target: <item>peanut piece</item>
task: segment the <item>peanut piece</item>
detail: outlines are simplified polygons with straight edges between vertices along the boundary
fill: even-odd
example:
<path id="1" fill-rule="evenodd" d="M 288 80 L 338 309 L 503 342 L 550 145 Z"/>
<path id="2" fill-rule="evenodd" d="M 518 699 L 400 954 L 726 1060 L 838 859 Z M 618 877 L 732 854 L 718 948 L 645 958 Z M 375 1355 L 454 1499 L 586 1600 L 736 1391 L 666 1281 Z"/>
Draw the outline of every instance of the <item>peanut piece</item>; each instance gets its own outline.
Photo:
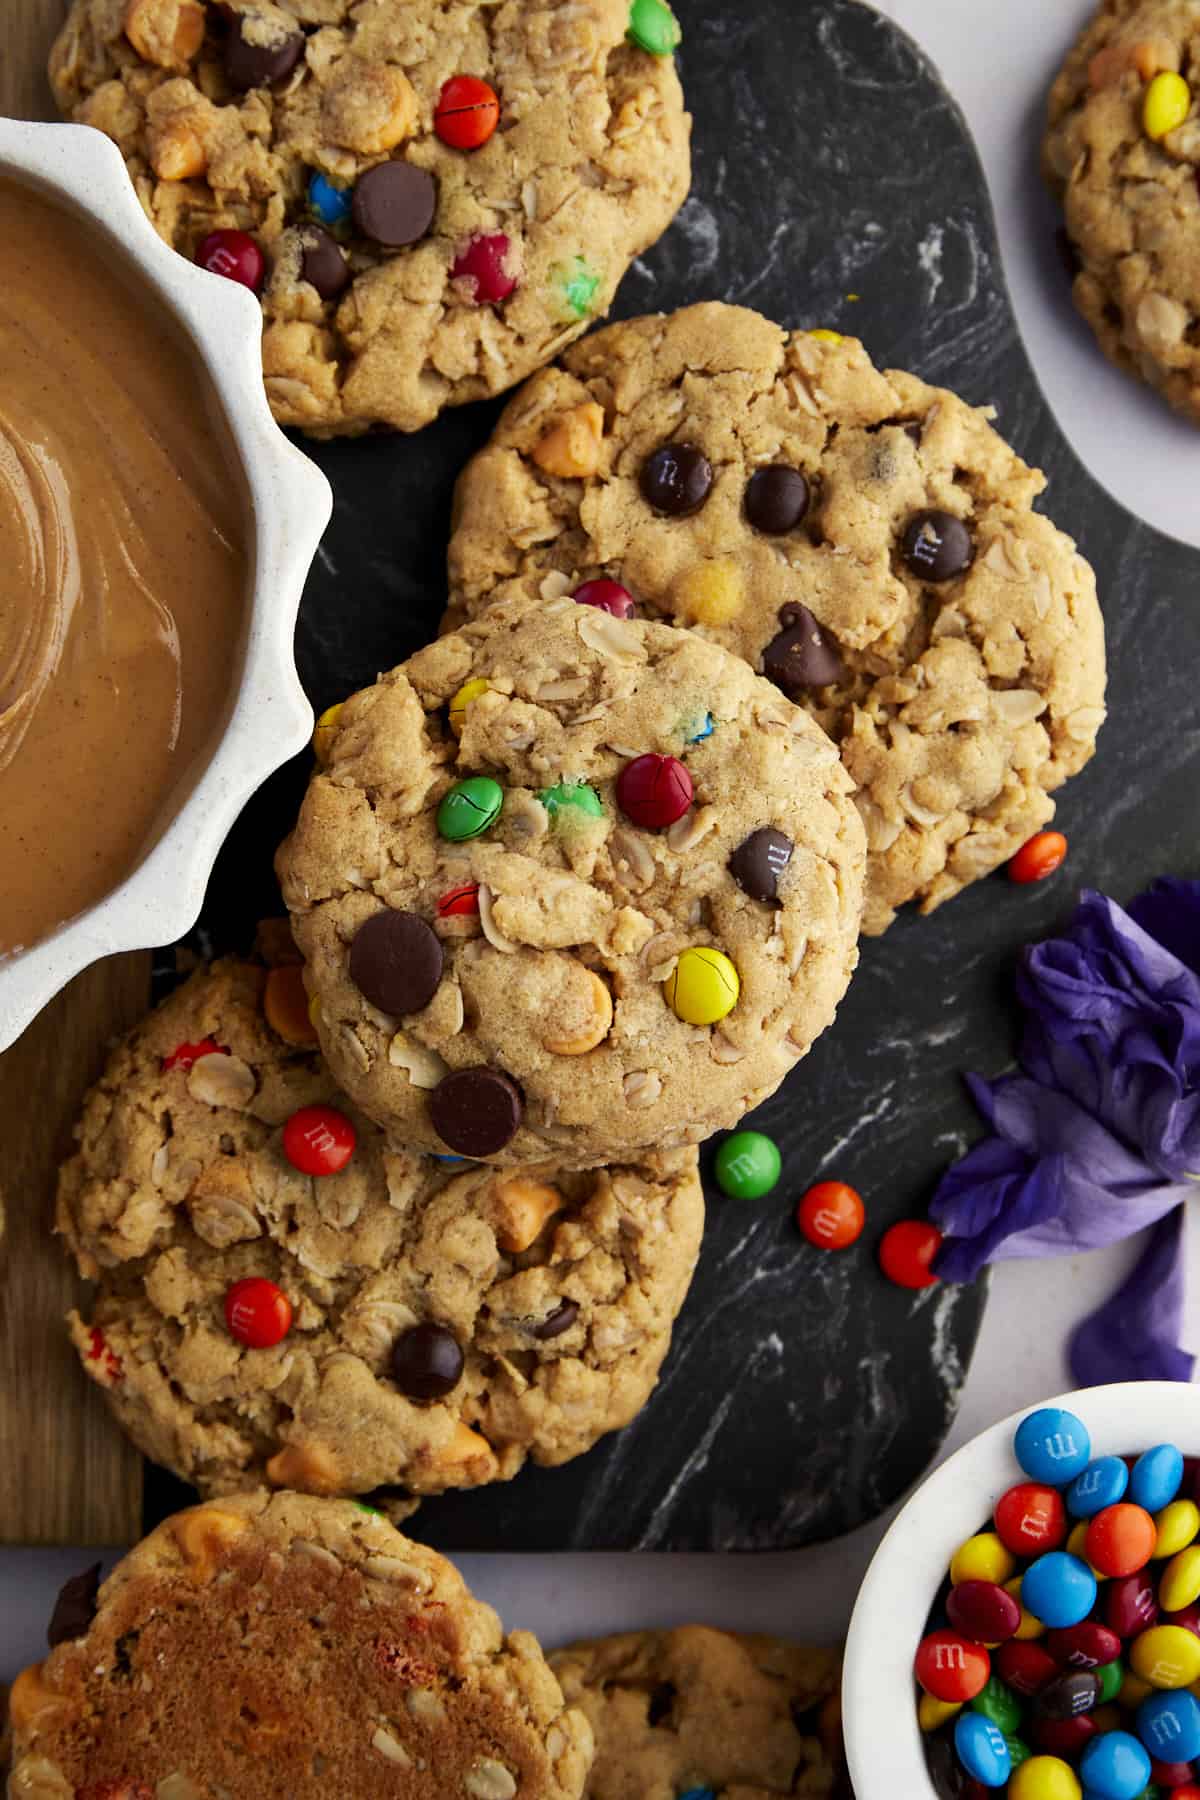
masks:
<path id="1" fill-rule="evenodd" d="M 193 1580 L 201 1586 L 211 1580 L 224 1553 L 249 1531 L 249 1525 L 242 1517 L 208 1506 L 199 1506 L 178 1515 L 170 1522 L 170 1528 Z"/>
<path id="2" fill-rule="evenodd" d="M 127 0 L 123 23 L 124 34 L 139 56 L 161 68 L 184 71 L 200 50 L 205 35 L 205 12 L 196 0 Z"/>
<path id="3" fill-rule="evenodd" d="M 440 1452 L 437 1466 L 451 1468 L 483 1461 L 490 1473 L 480 1480 L 491 1479 L 497 1466 L 494 1454 L 483 1437 L 460 1420 L 456 1425 L 451 1442 Z"/>
<path id="4" fill-rule="evenodd" d="M 8 1709 L 9 1722 L 15 1730 L 26 1731 L 37 1715 L 51 1708 L 65 1704 L 65 1697 L 49 1687 L 44 1678 L 45 1662 L 27 1666 L 18 1674 L 13 1683 L 9 1694 Z"/>
<path id="5" fill-rule="evenodd" d="M 207 169 L 207 156 L 199 135 L 180 119 L 173 119 L 162 130 L 152 133 L 149 148 L 151 165 L 161 180 L 180 181 L 204 176 Z"/>
<path id="6" fill-rule="evenodd" d="M 608 1034 L 613 1022 L 613 1006 L 611 994 L 603 980 L 593 971 L 588 971 L 590 982 L 589 996 L 591 1015 L 585 1027 L 573 1036 L 561 1039 L 544 1039 L 545 1048 L 553 1054 L 570 1055 L 582 1055 L 597 1047 Z"/>
<path id="7" fill-rule="evenodd" d="M 567 479 L 584 479 L 596 475 L 601 465 L 604 428 L 604 411 L 596 402 L 585 402 L 566 413 L 545 433 L 531 453 L 533 461 L 547 474 Z"/>
<path id="8" fill-rule="evenodd" d="M 308 1047 L 317 1043 L 317 1033 L 310 1011 L 309 998 L 304 985 L 301 965 L 291 964 L 269 970 L 265 986 L 263 1008 L 267 1023 L 284 1042 L 294 1047 Z"/>
<path id="9" fill-rule="evenodd" d="M 417 94 L 403 71 L 389 64 L 364 64 L 359 58 L 347 58 L 348 74 L 333 83 L 324 95 L 321 114 L 326 135 L 336 144 L 364 156 L 388 152 L 415 133 L 418 117 Z"/>
<path id="10" fill-rule="evenodd" d="M 330 1454 L 319 1446 L 292 1443 L 286 1445 L 269 1460 L 266 1466 L 267 1477 L 273 1485 L 292 1488 L 311 1494 L 336 1494 L 340 1488 L 340 1474 Z"/>
<path id="11" fill-rule="evenodd" d="M 497 1241 L 501 1249 L 509 1253 L 523 1252 L 533 1244 L 550 1218 L 563 1210 L 566 1201 L 554 1186 L 517 1175 L 502 1182 L 496 1190 L 495 1199 L 498 1218 Z"/>

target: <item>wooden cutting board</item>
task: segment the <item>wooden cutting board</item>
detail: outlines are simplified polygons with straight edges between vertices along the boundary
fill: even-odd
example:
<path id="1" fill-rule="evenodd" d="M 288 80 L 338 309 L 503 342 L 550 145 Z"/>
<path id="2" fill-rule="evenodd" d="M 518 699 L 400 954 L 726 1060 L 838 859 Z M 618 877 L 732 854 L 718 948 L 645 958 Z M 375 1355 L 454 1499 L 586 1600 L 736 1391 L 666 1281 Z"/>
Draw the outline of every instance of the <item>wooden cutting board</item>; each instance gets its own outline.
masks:
<path id="1" fill-rule="evenodd" d="M 0 1543 L 121 1544 L 141 1535 L 142 1463 L 113 1426 L 97 1393 L 80 1371 L 61 1324 L 79 1289 L 50 1233 L 56 1165 L 70 1148 L 72 1126 L 84 1090 L 99 1071 L 106 1042 L 145 1009 L 149 985 L 148 957 L 113 958 L 79 977 L 0 1060 L 0 1189 L 7 1227 L 0 1241 Z M 56 116 L 44 75 L 47 50 L 67 8 L 67 0 L 4 0 L 0 20 L 0 115 L 44 120 Z"/>

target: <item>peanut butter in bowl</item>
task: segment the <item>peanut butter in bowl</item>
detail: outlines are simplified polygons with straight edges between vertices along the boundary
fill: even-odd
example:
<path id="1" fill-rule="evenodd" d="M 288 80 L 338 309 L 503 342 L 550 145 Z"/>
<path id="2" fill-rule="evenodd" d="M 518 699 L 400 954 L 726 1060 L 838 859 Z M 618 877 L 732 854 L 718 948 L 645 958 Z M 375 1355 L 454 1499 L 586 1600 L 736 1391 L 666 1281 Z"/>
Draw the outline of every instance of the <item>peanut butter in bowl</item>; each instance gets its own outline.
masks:
<path id="1" fill-rule="evenodd" d="M 251 574 L 247 491 L 215 396 L 196 350 L 156 296 L 80 216 L 0 172 L 0 765 L 0 957 L 29 947 L 104 898 L 134 871 L 203 771 L 233 708 L 245 644 Z"/>

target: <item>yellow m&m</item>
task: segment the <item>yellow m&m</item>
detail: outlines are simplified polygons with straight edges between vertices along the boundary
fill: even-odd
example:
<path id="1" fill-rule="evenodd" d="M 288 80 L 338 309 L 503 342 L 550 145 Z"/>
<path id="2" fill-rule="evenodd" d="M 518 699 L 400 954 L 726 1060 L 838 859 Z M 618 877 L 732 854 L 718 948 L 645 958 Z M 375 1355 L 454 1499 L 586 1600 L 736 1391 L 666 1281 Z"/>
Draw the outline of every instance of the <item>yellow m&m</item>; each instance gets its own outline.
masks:
<path id="1" fill-rule="evenodd" d="M 1160 141 L 1185 121 L 1191 107 L 1191 94 L 1188 84 L 1181 75 L 1172 71 L 1165 71 L 1156 75 L 1147 88 L 1143 104 L 1143 126 L 1147 135 L 1154 141 Z"/>
<path id="2" fill-rule="evenodd" d="M 954 1554 L 950 1567 L 950 1578 L 953 1585 L 969 1580 L 980 1580 L 1001 1585 L 1012 1577 L 1016 1568 L 1016 1560 L 996 1533 L 990 1532 L 978 1533 L 964 1542 Z"/>
<path id="3" fill-rule="evenodd" d="M 1129 1652 L 1129 1661 L 1135 1675 L 1156 1689 L 1171 1690 L 1187 1687 L 1200 1678 L 1200 1641 L 1188 1630 L 1179 1626 L 1159 1625 L 1142 1632 L 1134 1641 Z"/>
<path id="4" fill-rule="evenodd" d="M 920 1728 L 923 1732 L 933 1732 L 961 1712 L 963 1703 L 942 1701 L 928 1693 L 921 1693 L 918 1703 L 918 1716 Z"/>
<path id="5" fill-rule="evenodd" d="M 333 743 L 337 733 L 344 703 L 337 703 L 324 711 L 317 719 L 311 742 L 314 755 L 318 763 L 323 766 L 328 763 Z"/>
<path id="6" fill-rule="evenodd" d="M 1170 1503 L 1155 1515 L 1156 1539 L 1154 1555 L 1156 1559 L 1172 1558 L 1191 1544 L 1200 1532 L 1200 1508 L 1191 1499 L 1177 1499 Z"/>
<path id="7" fill-rule="evenodd" d="M 684 1023 L 700 1026 L 715 1024 L 726 1016 L 736 1004 L 740 994 L 740 978 L 733 962 L 721 952 L 709 947 L 693 947 L 682 952 L 675 967 L 663 984 L 664 995 L 669 1006 Z"/>
<path id="8" fill-rule="evenodd" d="M 460 737 L 465 723 L 467 707 L 489 689 L 489 683 L 483 678 L 472 678 L 463 684 L 452 697 L 449 707 L 449 724 L 455 737 Z"/>
<path id="9" fill-rule="evenodd" d="M 1165 1612 L 1179 1612 L 1200 1598 L 1200 1546 L 1193 1545 L 1182 1550 L 1171 1559 L 1161 1574 L 1158 1590 L 1159 1605 Z"/>
<path id="10" fill-rule="evenodd" d="M 835 344 L 840 344 L 845 341 L 843 335 L 827 328 L 817 328 L 809 331 L 807 335 L 820 341 Z"/>
<path id="11" fill-rule="evenodd" d="M 1074 1771 L 1068 1763 L 1055 1756 L 1038 1755 L 1030 1758 L 1013 1771 L 1006 1791 L 1009 1800 L 1082 1800 L 1082 1787 Z"/>

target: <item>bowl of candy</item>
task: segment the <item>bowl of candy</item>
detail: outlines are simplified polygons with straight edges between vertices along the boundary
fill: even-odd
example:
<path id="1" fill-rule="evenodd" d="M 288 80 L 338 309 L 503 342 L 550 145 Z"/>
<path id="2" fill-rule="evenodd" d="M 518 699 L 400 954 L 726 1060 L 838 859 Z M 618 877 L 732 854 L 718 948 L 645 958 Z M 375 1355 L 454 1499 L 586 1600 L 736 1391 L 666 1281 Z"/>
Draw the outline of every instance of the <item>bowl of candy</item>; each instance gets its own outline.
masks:
<path id="1" fill-rule="evenodd" d="M 1005 1420 L 976 1437 L 929 1476 L 900 1512 L 871 1563 L 856 1603 L 846 1646 L 842 1702 L 847 1758 L 857 1800 L 980 1800 L 992 1793 L 1014 1800 L 1200 1800 L 1200 1393 L 1185 1383 L 1138 1382 L 1081 1390 Z"/>

